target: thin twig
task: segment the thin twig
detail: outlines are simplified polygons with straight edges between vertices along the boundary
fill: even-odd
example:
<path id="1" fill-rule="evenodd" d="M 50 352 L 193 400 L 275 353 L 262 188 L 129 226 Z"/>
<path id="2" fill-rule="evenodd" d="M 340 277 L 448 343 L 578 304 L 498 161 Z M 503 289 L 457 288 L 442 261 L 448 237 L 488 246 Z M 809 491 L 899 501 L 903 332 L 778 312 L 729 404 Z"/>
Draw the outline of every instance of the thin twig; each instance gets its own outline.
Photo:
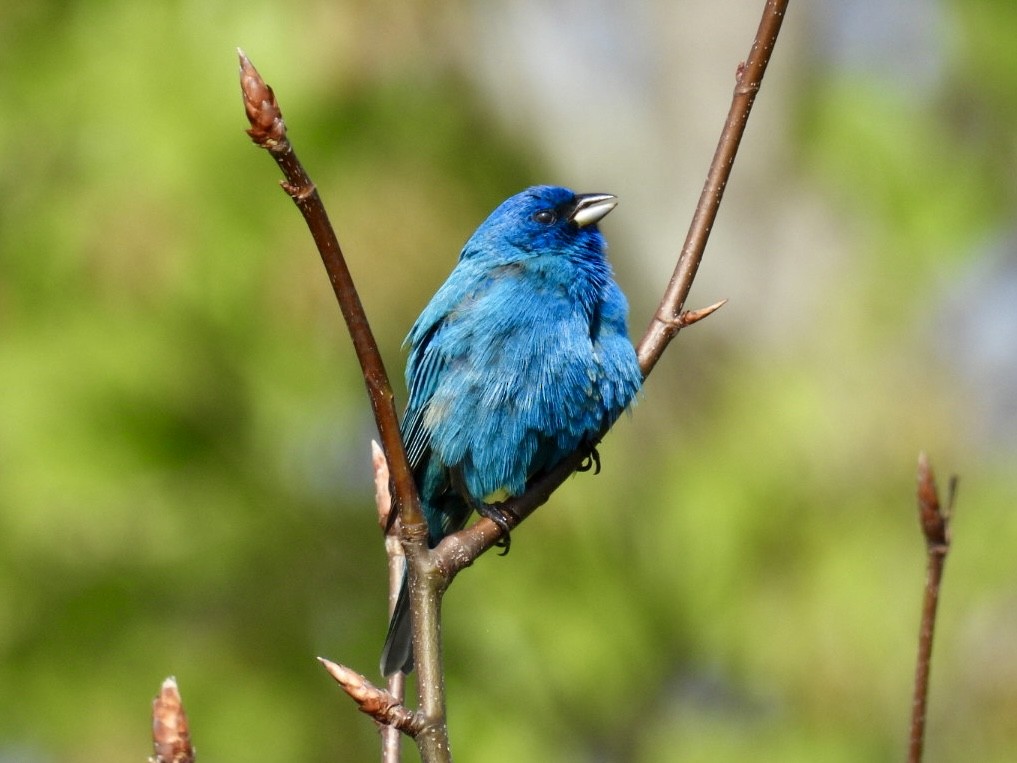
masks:
<path id="1" fill-rule="evenodd" d="M 644 376 L 649 374 L 668 344 L 682 327 L 679 318 L 706 248 L 750 113 L 774 48 L 787 8 L 788 0 L 767 0 L 763 15 L 747 59 L 737 67 L 736 81 L 731 104 L 715 153 L 684 244 L 674 272 L 656 313 L 637 349 L 637 353 Z"/>
<path id="2" fill-rule="evenodd" d="M 923 452 L 919 456 L 917 486 L 917 499 L 919 520 L 926 543 L 927 571 L 915 673 L 908 761 L 912 763 L 920 763 L 923 753 L 930 670 L 935 624 L 941 584 L 946 558 L 950 548 L 950 525 L 957 482 L 956 477 L 951 478 L 947 507 L 943 509 L 939 499 L 934 474 L 927 455 Z"/>
<path id="3" fill-rule="evenodd" d="M 417 737 L 425 727 L 427 722 L 423 715 L 410 710 L 402 702 L 387 691 L 377 687 L 360 674 L 343 665 L 318 657 L 319 661 L 339 685 L 354 701 L 360 710 L 382 724 L 393 727 L 413 737 Z"/>
<path id="4" fill-rule="evenodd" d="M 390 490 L 390 476 L 383 450 L 377 442 L 372 440 L 371 444 L 373 465 L 375 478 L 375 495 L 379 524 L 385 535 L 385 546 L 388 563 L 388 581 L 389 585 L 388 612 L 391 619 L 405 573 L 405 556 L 399 539 L 400 525 L 398 518 L 393 522 L 389 521 L 392 504 Z M 381 763 L 399 763 L 401 756 L 402 733 L 394 726 L 382 723 L 378 728 L 381 736 Z M 398 671 L 387 678 L 387 691 L 399 701 L 403 703 L 405 696 L 405 674 Z"/>
<path id="5" fill-rule="evenodd" d="M 286 177 L 281 184 L 303 215 L 320 254 L 351 337 L 361 368 L 391 474 L 397 503 L 403 523 L 424 523 L 418 497 L 402 444 L 392 388 L 379 351 L 335 233 L 316 189 L 297 157 L 289 141 L 281 112 L 271 88 L 266 84 L 243 51 L 239 50 L 241 86 L 245 108 L 251 127 L 247 132 L 255 144 L 268 150 Z"/>
<path id="6" fill-rule="evenodd" d="M 154 755 L 149 758 L 149 763 L 194 763 L 195 753 L 190 739 L 188 722 L 175 678 L 169 677 L 162 684 L 159 695 L 154 699 L 152 712 Z"/>
<path id="7" fill-rule="evenodd" d="M 438 627 L 438 603 L 448 581 L 437 570 L 427 544 L 427 530 L 418 495 L 402 442 L 390 382 L 336 235 L 315 187 L 299 161 L 288 139 L 285 124 L 274 94 L 242 51 L 238 50 L 240 62 L 240 79 L 245 108 L 251 127 L 247 132 L 255 144 L 269 151 L 285 176 L 282 186 L 303 215 L 323 261 L 359 360 L 391 476 L 401 530 L 399 536 L 407 558 L 411 609 L 414 619 L 414 651 L 418 672 L 418 698 L 420 710 L 428 720 L 416 739 L 424 760 L 440 762 L 450 760 L 445 715 L 444 682 L 442 678 L 440 631 Z"/>

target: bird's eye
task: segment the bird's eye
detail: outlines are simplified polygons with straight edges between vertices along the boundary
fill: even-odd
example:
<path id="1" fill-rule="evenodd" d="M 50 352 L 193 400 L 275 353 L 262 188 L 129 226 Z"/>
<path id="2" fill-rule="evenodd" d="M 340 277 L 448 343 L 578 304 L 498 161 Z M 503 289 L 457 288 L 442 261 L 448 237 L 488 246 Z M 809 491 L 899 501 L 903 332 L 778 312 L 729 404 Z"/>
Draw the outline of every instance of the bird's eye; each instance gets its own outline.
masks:
<path id="1" fill-rule="evenodd" d="M 547 225 L 553 224 L 557 219 L 556 213 L 552 210 L 542 210 L 535 213 L 532 218 L 536 222 Z"/>

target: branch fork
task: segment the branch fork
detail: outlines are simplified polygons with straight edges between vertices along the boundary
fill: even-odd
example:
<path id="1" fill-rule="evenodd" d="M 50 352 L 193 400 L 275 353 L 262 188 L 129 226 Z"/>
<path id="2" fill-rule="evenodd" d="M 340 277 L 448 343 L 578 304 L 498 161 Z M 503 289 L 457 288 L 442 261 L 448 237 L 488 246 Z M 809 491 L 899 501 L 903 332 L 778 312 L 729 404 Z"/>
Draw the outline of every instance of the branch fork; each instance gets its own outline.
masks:
<path id="1" fill-rule="evenodd" d="M 492 520 L 483 516 L 471 526 L 444 539 L 434 550 L 427 547 L 426 526 L 401 439 L 390 383 L 340 247 L 319 196 L 290 145 L 282 115 L 274 95 L 243 52 L 238 49 L 244 106 L 251 126 L 247 132 L 256 145 L 268 149 L 285 176 L 282 185 L 305 218 L 317 246 L 351 336 L 378 427 L 393 494 L 392 511 L 397 512 L 400 542 L 406 558 L 413 623 L 419 711 L 409 711 L 394 693 L 377 688 L 358 673 L 324 659 L 322 663 L 364 712 L 390 727 L 398 728 L 414 737 L 424 761 L 451 761 L 445 718 L 444 683 L 441 663 L 439 617 L 441 594 L 457 573 L 498 542 L 502 532 Z M 740 65 L 731 105 L 708 175 L 673 275 L 636 353 L 645 379 L 678 331 L 711 315 L 727 300 L 699 310 L 682 309 L 703 255 L 753 102 L 784 18 L 788 0 L 768 0 L 747 61 Z M 530 485 L 525 493 L 502 504 L 508 528 L 513 528 L 547 500 L 553 491 L 592 455 L 587 445 L 564 459 L 556 468 Z M 396 556 L 390 551 L 390 579 Z M 386 760 L 398 760 L 385 748 Z"/>

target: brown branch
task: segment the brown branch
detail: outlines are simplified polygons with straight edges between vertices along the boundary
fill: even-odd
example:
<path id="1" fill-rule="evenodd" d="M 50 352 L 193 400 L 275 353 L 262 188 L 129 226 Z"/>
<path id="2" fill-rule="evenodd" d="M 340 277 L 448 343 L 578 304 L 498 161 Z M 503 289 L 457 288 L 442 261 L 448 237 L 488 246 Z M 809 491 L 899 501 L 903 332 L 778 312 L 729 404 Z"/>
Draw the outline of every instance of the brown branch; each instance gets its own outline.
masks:
<path id="1" fill-rule="evenodd" d="M 390 490 L 390 479 L 388 467 L 383 451 L 378 443 L 372 440 L 372 463 L 375 475 L 375 493 L 379 524 L 385 534 L 385 546 L 388 563 L 388 581 L 389 585 L 388 608 L 389 618 L 392 615 L 405 574 L 405 557 L 399 538 L 401 526 L 397 517 L 393 523 L 388 520 L 392 509 Z M 381 725 L 380 732 L 382 743 L 382 763 L 398 763 L 401 759 L 401 747 L 402 735 L 399 728 L 389 725 Z M 388 677 L 387 686 L 388 692 L 399 701 L 403 703 L 405 696 L 405 674 L 398 671 Z"/>
<path id="2" fill-rule="evenodd" d="M 424 522 L 414 482 L 405 456 L 390 382 L 336 235 L 316 189 L 297 157 L 288 139 L 285 124 L 274 94 L 242 51 L 238 50 L 240 62 L 240 79 L 245 108 L 251 127 L 247 132 L 255 144 L 268 150 L 282 171 L 285 179 L 281 185 L 303 215 L 320 254 L 353 343 L 360 364 L 389 468 L 403 525 Z"/>
<path id="3" fill-rule="evenodd" d="M 152 711 L 154 756 L 149 758 L 149 763 L 194 763 L 195 753 L 191 743 L 187 718 L 175 678 L 169 677 L 162 684 L 159 695 L 153 701 Z"/>
<path id="4" fill-rule="evenodd" d="M 737 67 L 736 82 L 729 111 L 676 267 L 654 317 L 636 350 L 644 377 L 649 375 L 667 346 L 680 330 L 710 315 L 727 301 L 722 301 L 701 310 L 683 311 L 683 307 L 706 248 L 748 119 L 777 39 L 789 0 L 768 0 L 747 60 Z M 481 518 L 470 527 L 443 540 L 435 550 L 438 567 L 451 577 L 493 546 L 501 536 L 498 528 L 490 519 Z M 531 514 L 588 458 L 589 450 L 582 449 L 564 460 L 520 495 L 503 504 L 515 518 L 507 522 L 511 529 Z"/>
<path id="5" fill-rule="evenodd" d="M 645 376 L 651 371 L 667 346 L 682 326 L 676 324 L 703 256 L 708 239 L 713 227 L 754 100 L 760 89 L 763 77 L 773 51 L 787 8 L 788 0 L 768 0 L 748 57 L 737 69 L 735 86 L 730 109 L 684 244 L 674 272 L 656 313 L 637 349 L 640 364 Z"/>
<path id="6" fill-rule="evenodd" d="M 427 727 L 427 719 L 421 714 L 410 710 L 397 698 L 387 691 L 377 687 L 360 674 L 340 664 L 318 656 L 319 661 L 339 685 L 354 701 L 362 712 L 374 718 L 378 723 L 395 728 L 415 738 Z"/>
<path id="7" fill-rule="evenodd" d="M 928 692 L 935 624 L 942 578 L 946 558 L 950 548 L 950 524 L 957 481 L 955 476 L 951 478 L 946 510 L 941 507 L 934 474 L 927 455 L 923 452 L 919 456 L 917 486 L 917 499 L 919 520 L 925 540 L 927 557 L 927 570 L 915 674 L 908 759 L 909 763 L 920 763 L 923 754 Z"/>
<path id="8" fill-rule="evenodd" d="M 427 761 L 449 760 L 437 601 L 448 582 L 438 574 L 427 544 L 427 530 L 418 495 L 402 442 L 390 382 L 337 238 L 317 191 L 298 159 L 288 139 L 284 122 L 273 92 L 260 76 L 243 52 L 238 50 L 240 62 L 240 79 L 245 108 L 251 126 L 248 133 L 255 144 L 268 150 L 284 174 L 283 187 L 303 215 L 320 254 L 351 337 L 360 364 L 391 476 L 401 529 L 399 535 L 408 563 L 408 580 L 414 623 L 414 650 L 418 673 L 418 697 L 420 709 L 428 721 L 416 740 L 422 756 Z"/>

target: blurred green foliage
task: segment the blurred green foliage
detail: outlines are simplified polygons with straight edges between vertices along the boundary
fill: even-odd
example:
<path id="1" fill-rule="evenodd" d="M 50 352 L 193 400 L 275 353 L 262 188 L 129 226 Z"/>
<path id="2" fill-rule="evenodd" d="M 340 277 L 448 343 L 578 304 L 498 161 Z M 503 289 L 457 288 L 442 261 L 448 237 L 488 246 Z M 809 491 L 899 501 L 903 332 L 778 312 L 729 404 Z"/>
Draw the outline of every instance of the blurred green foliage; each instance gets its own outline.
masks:
<path id="1" fill-rule="evenodd" d="M 177 675 L 204 760 L 362 760 L 376 755 L 375 730 L 332 685 L 313 658 L 320 653 L 373 674 L 385 627 L 384 557 L 374 516 L 368 445 L 373 429 L 357 369 L 325 278 L 298 215 L 277 188 L 275 166 L 245 139 L 232 48 L 240 42 L 278 93 L 297 148 L 327 201 L 393 378 L 401 391 L 401 339 L 472 229 L 499 200 L 531 182 L 554 181 L 526 135 L 504 135 L 473 86 L 439 53 L 444 16 L 430 4 L 207 4 L 110 2 L 9 4 L 0 10 L 5 52 L 0 68 L 0 619 L 0 761 L 137 761 L 149 750 L 149 702 L 166 674 Z M 811 315 L 797 319 L 780 354 L 723 333 L 724 312 L 681 337 L 649 382 L 643 399 L 603 445 L 604 474 L 574 478 L 520 532 L 509 559 L 485 558 L 455 583 L 445 606 L 450 730 L 462 760 L 888 760 L 904 756 L 924 553 L 914 518 L 912 476 L 918 449 L 929 448 L 936 466 L 964 474 L 933 669 L 929 760 L 1010 761 L 1017 744 L 1017 513 L 1013 451 L 978 440 L 976 391 L 965 391 L 927 333 L 944 287 L 975 255 L 977 242 L 1013 222 L 1017 110 L 1014 5 L 982 0 L 949 7 L 951 42 L 946 83 L 933 101 L 902 101 L 873 79 L 817 70 L 796 84 L 797 177 L 838 211 L 852 264 Z M 638 333 L 658 291 L 627 284 Z M 722 224 L 766 225 L 768 221 L 722 219 Z"/>

